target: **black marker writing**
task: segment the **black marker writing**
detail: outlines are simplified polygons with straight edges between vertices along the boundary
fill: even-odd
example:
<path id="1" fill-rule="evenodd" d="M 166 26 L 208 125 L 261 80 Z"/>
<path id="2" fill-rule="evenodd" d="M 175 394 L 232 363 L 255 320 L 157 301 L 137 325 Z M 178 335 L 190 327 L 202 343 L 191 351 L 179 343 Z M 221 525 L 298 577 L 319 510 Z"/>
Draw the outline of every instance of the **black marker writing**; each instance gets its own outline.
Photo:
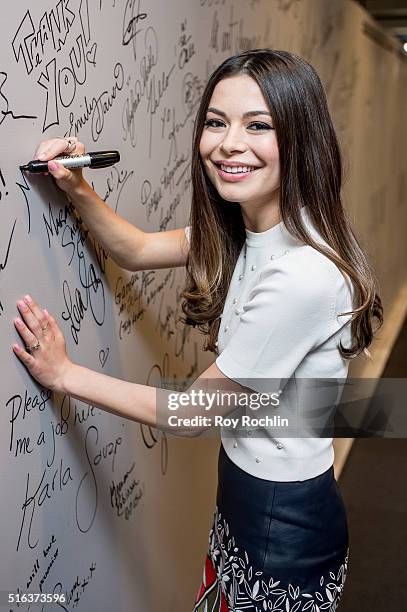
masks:
<path id="1" fill-rule="evenodd" d="M 164 94 L 168 88 L 170 83 L 170 78 L 175 68 L 175 64 L 174 63 L 166 74 L 163 70 L 161 76 L 157 81 L 155 75 L 152 75 L 149 85 L 147 96 L 148 103 L 147 106 L 147 111 L 150 115 L 149 145 L 149 157 L 151 157 L 152 145 L 152 126 L 153 118 L 159 107 Z"/>
<path id="2" fill-rule="evenodd" d="M 122 122 L 124 134 L 124 140 L 129 139 L 134 148 L 137 142 L 136 127 L 136 114 L 142 101 L 146 94 L 148 85 L 153 69 L 158 64 L 158 37 L 154 28 L 150 26 L 146 31 L 144 35 L 144 46 L 145 52 L 140 61 L 140 71 L 141 79 L 136 79 L 133 84 L 129 87 L 129 94 L 123 107 L 122 118 Z"/>
<path id="3" fill-rule="evenodd" d="M 106 267 L 106 263 L 109 258 L 108 254 L 102 246 L 94 240 L 92 242 L 93 246 L 94 254 L 99 268 L 102 274 L 105 274 Z"/>
<path id="4" fill-rule="evenodd" d="M 9 109 L 9 103 L 2 89 L 7 79 L 7 73 L 3 72 L 0 72 L 0 126 L 3 122 L 7 115 L 13 119 L 34 119 L 38 117 L 36 116 L 22 114 L 18 115 L 13 111 Z"/>
<path id="5" fill-rule="evenodd" d="M 4 197 L 8 196 L 8 192 L 6 187 L 6 183 L 4 179 L 2 172 L 0 168 L 0 202 Z"/>
<path id="6" fill-rule="evenodd" d="M 8 244 L 6 248 L 6 252 L 3 258 L 3 261 L 0 260 L 0 271 L 4 270 L 6 268 L 8 261 L 12 241 L 14 232 L 17 219 L 15 219 L 11 232 L 9 239 Z"/>
<path id="7" fill-rule="evenodd" d="M 109 347 L 105 348 L 107 349 L 101 349 L 99 352 L 99 360 L 103 369 L 104 365 L 105 366 L 109 353 Z"/>
<path id="8" fill-rule="evenodd" d="M 134 461 L 133 463 L 120 480 L 116 482 L 113 479 L 109 489 L 111 506 L 115 509 L 117 516 L 121 517 L 122 516 L 127 520 L 130 518 L 133 511 L 139 503 L 144 493 L 144 483 L 140 484 L 140 480 L 131 475 L 135 467 Z"/>
<path id="9" fill-rule="evenodd" d="M 79 530 L 84 533 L 88 531 L 92 525 L 95 517 L 98 505 L 98 486 L 96 477 L 95 468 L 103 461 L 111 457 L 111 471 L 115 472 L 115 459 L 122 441 L 120 436 L 116 437 L 114 441 L 110 441 L 99 447 L 99 429 L 94 425 L 90 425 L 86 432 L 85 439 L 85 454 L 89 468 L 82 477 L 79 484 L 76 495 L 76 522 Z M 93 499 L 89 508 L 87 506 L 89 498 L 89 487 L 91 487 L 93 494 Z"/>
<path id="10" fill-rule="evenodd" d="M 28 75 L 41 64 L 42 70 L 36 82 L 46 91 L 45 109 L 43 123 L 43 131 L 54 125 L 59 124 L 59 109 L 61 105 L 65 107 L 69 106 L 76 96 L 77 87 L 84 84 L 87 78 L 89 64 L 96 66 L 96 54 L 97 46 L 95 42 L 90 46 L 91 35 L 89 13 L 89 0 L 80 0 L 76 15 L 72 10 L 72 4 L 68 9 L 68 1 L 60 0 L 56 9 L 43 13 L 36 33 L 29 10 L 26 14 L 13 40 L 13 48 L 16 61 L 24 60 L 25 67 Z M 59 68 L 57 64 L 57 55 L 66 44 L 68 37 L 76 23 L 79 27 L 79 31 L 68 54 L 67 64 Z M 46 57 L 50 51 L 56 54 L 47 61 Z M 46 66 L 42 66 L 46 60 Z"/>
<path id="11" fill-rule="evenodd" d="M 77 86 L 85 84 L 87 77 L 87 64 L 96 65 L 95 57 L 97 46 L 95 42 L 89 51 L 85 51 L 85 45 L 82 36 L 79 36 L 76 43 L 78 50 L 77 54 L 74 46 L 70 55 L 70 65 L 57 70 L 55 57 L 50 61 L 38 79 L 38 84 L 42 86 L 46 91 L 46 101 L 43 128 L 44 131 L 53 125 L 59 124 L 59 104 L 66 108 L 71 105 L 76 96 Z"/>
<path id="12" fill-rule="evenodd" d="M 94 96 L 90 103 L 85 94 L 84 101 L 85 109 L 79 117 L 75 117 L 75 115 L 72 111 L 69 116 L 70 127 L 69 134 L 77 136 L 80 130 L 91 120 L 91 133 L 94 143 L 98 140 L 105 124 L 105 120 L 106 116 L 114 104 L 119 92 L 121 91 L 124 85 L 124 70 L 121 63 L 117 62 L 113 71 L 114 79 L 114 83 L 109 90 L 105 90 L 97 97 Z"/>
<path id="13" fill-rule="evenodd" d="M 178 67 L 182 70 L 184 67 L 196 53 L 195 46 L 194 42 L 191 39 L 191 35 L 187 36 L 186 32 L 187 26 L 187 19 L 185 18 L 181 24 L 181 34 L 178 43 L 180 50 L 178 58 Z"/>
<path id="14" fill-rule="evenodd" d="M 144 21 L 147 17 L 147 13 L 140 12 L 140 0 L 138 0 L 137 15 L 135 12 L 136 0 L 127 0 L 123 20 L 123 30 L 122 43 L 124 46 L 128 45 L 133 40 L 133 49 L 134 59 L 136 60 L 137 56 L 136 43 L 137 34 L 142 30 L 136 28 L 139 21 Z"/>
<path id="15" fill-rule="evenodd" d="M 62 313 L 62 318 L 70 324 L 70 330 L 75 343 L 79 344 L 79 334 L 82 322 L 88 310 L 98 326 L 102 326 L 105 319 L 105 309 L 106 303 L 104 285 L 102 280 L 93 263 L 88 263 L 87 255 L 84 249 L 88 236 L 88 230 L 82 227 L 82 219 L 74 214 L 74 208 L 72 204 L 64 206 L 55 218 L 50 203 L 48 219 L 43 213 L 43 218 L 47 233 L 49 249 L 51 246 L 51 237 L 58 238 L 63 249 L 70 248 L 70 258 L 68 265 L 72 263 L 74 257 L 76 258 L 81 288 L 76 288 L 72 291 L 68 281 L 64 279 L 62 287 L 65 309 Z"/>
<path id="16" fill-rule="evenodd" d="M 61 315 L 64 320 L 70 323 L 70 331 L 75 344 L 79 344 L 79 337 L 78 335 L 81 330 L 81 323 L 89 307 L 94 320 L 98 326 L 102 326 L 105 318 L 105 295 L 103 282 L 98 276 L 92 263 L 87 268 L 83 268 L 84 279 L 81 276 L 81 283 L 85 291 L 85 298 L 80 289 L 75 288 L 73 297 L 68 281 L 64 280 L 62 289 L 63 293 L 65 308 L 62 312 Z M 96 312 L 98 308 L 101 312 Z"/>
<path id="17" fill-rule="evenodd" d="M 29 235 L 30 234 L 31 224 L 31 219 L 30 208 L 28 199 L 28 195 L 27 195 L 30 190 L 30 188 L 27 182 L 27 179 L 24 172 L 20 171 L 21 176 L 22 178 L 22 182 L 17 182 L 16 184 L 19 188 L 24 198 L 25 203 L 26 203 L 28 222 L 28 227 L 27 231 Z"/>
<path id="18" fill-rule="evenodd" d="M 209 48 L 217 52 L 237 52 L 255 48 L 259 48 L 261 41 L 261 35 L 255 35 L 249 36 L 244 34 L 244 21 L 242 17 L 238 20 L 234 19 L 234 8 L 232 4 L 230 8 L 230 17 L 227 28 L 219 32 L 219 20 L 217 11 L 214 12 L 210 38 Z"/>
<path id="19" fill-rule="evenodd" d="M 73 480 L 70 466 L 63 467 L 63 460 L 61 457 L 59 465 L 54 471 L 52 475 L 48 473 L 50 470 L 44 469 L 41 479 L 37 487 L 33 493 L 29 493 L 30 473 L 27 474 L 25 499 L 21 508 L 22 514 L 20 529 L 17 544 L 16 551 L 19 550 L 20 543 L 24 528 L 27 526 L 27 538 L 26 542 L 29 548 L 34 548 L 39 544 L 39 539 L 32 543 L 32 531 L 34 519 L 36 518 L 36 510 L 49 500 L 51 502 L 57 491 L 62 491 L 64 487 L 68 485 L 69 481 Z M 31 510 L 30 517 L 26 516 L 28 509 Z M 28 520 L 28 525 L 25 524 Z"/>
<path id="20" fill-rule="evenodd" d="M 67 605 L 73 604 L 69 608 L 65 607 L 61 602 L 55 602 L 57 606 L 66 612 L 70 612 L 71 609 L 77 607 L 77 606 L 87 587 L 93 577 L 93 573 L 96 568 L 96 563 L 94 560 L 89 567 L 89 575 L 81 577 L 77 576 L 72 586 L 64 589 L 62 582 L 56 583 L 53 588 L 52 593 L 61 595 L 63 592 L 66 596 L 66 601 Z M 42 608 L 40 612 L 45 612 Z"/>
<path id="21" fill-rule="evenodd" d="M 76 16 L 69 8 L 66 0 L 60 0 L 55 8 L 43 15 L 36 31 L 29 9 L 25 14 L 12 41 L 12 45 L 16 61 L 19 62 L 20 58 L 23 58 L 27 74 L 31 73 L 33 69 L 42 63 L 46 48 L 52 42 L 54 51 L 59 52 L 65 43 L 69 32 L 75 20 Z"/>
<path id="22" fill-rule="evenodd" d="M 40 394 L 30 395 L 26 389 L 24 395 L 16 394 L 9 398 L 6 403 L 6 407 L 10 407 L 11 413 L 9 421 L 10 425 L 9 450 L 11 453 L 14 447 L 15 435 L 15 428 L 19 423 L 23 423 L 29 417 L 31 412 L 43 412 L 50 401 L 53 393 L 48 389 L 40 391 Z"/>
<path id="23" fill-rule="evenodd" d="M 110 170 L 110 172 L 106 179 L 106 186 L 107 186 L 105 194 L 102 199 L 107 202 L 111 194 L 117 192 L 116 199 L 114 208 L 115 212 L 117 212 L 119 201 L 122 191 L 125 186 L 127 181 L 134 175 L 134 170 L 129 171 L 123 169 L 119 170 L 117 166 L 113 166 Z M 91 186 L 94 188 L 93 181 Z"/>
<path id="24" fill-rule="evenodd" d="M 200 0 L 200 4 L 202 7 L 204 6 L 213 7 L 211 6 L 223 5 L 225 4 L 225 0 Z"/>

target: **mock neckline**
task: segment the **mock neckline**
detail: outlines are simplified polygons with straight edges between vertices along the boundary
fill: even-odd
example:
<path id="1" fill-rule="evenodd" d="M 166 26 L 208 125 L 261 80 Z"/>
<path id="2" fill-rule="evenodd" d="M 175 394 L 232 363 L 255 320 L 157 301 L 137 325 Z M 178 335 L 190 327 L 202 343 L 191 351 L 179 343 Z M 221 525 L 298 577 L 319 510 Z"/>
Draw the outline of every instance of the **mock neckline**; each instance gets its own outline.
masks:
<path id="1" fill-rule="evenodd" d="M 269 246 L 277 249 L 282 248 L 287 248 L 301 244 L 298 239 L 291 235 L 287 229 L 283 221 L 282 221 L 263 232 L 254 232 L 245 228 L 246 234 L 246 245 L 250 247 L 258 247 Z M 308 206 L 303 206 L 300 210 L 303 220 L 307 228 L 314 233 L 316 230 L 313 226 L 309 217 Z"/>

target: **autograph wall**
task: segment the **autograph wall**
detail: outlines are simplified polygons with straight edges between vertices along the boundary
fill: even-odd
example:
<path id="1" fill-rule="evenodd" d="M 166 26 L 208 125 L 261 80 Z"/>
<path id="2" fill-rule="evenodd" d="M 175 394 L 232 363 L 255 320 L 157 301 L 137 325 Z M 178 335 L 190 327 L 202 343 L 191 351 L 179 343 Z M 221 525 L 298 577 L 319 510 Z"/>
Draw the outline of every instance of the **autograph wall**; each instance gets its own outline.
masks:
<path id="1" fill-rule="evenodd" d="M 309 59 L 322 74 L 348 156 L 361 141 L 350 122 L 357 82 L 362 82 L 363 70 L 352 46 L 361 41 L 362 11 L 350 2 L 278 0 L 40 0 L 32 3 L 16 0 L 1 13 L 0 28 L 0 321 L 1 404 L 0 591 L 14 593 L 37 592 L 66 594 L 62 609 L 87 611 L 186 612 L 191 608 L 201 574 L 214 499 L 217 444 L 208 440 L 169 439 L 155 431 L 119 419 L 68 397 L 54 396 L 34 383 L 13 354 L 10 346 L 17 338 L 12 322 L 17 313 L 15 301 L 28 291 L 57 318 L 65 334 L 71 358 L 80 364 L 133 382 L 161 386 L 165 379 L 195 379 L 215 357 L 201 352 L 202 338 L 180 324 L 179 294 L 185 273 L 181 268 L 129 274 L 117 268 L 91 236 L 49 177 L 24 178 L 18 166 L 30 160 L 40 139 L 69 134 L 79 136 L 89 150 L 120 149 L 121 163 L 112 169 L 84 172 L 99 194 L 114 210 L 146 231 L 166 230 L 187 225 L 190 193 L 189 165 L 193 120 L 207 76 L 226 57 L 242 49 L 268 46 L 292 50 Z M 379 168 L 363 202 L 382 189 L 385 169 Z M 28 610 L 30 606 L 10 604 L 7 610 Z M 397 248 L 398 228 L 389 248 Z M 395 191 L 405 175 L 396 174 Z M 367 87 L 366 100 L 376 107 Z M 390 194 L 386 203 L 389 209 L 395 204 Z M 393 288 L 385 286 L 388 296 L 394 295 Z M 342 45 L 346 33 L 350 46 Z"/>

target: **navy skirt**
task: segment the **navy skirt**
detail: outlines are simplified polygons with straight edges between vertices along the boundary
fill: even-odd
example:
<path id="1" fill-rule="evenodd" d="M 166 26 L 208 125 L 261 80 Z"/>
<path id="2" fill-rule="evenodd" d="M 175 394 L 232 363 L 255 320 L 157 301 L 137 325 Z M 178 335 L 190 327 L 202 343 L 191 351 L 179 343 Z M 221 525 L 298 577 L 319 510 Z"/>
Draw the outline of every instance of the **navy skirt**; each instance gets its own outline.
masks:
<path id="1" fill-rule="evenodd" d="M 209 547 L 204 567 L 202 584 L 197 595 L 194 612 L 304 612 L 335 611 L 338 607 L 346 578 L 349 546 L 347 517 L 343 501 L 332 466 L 322 474 L 304 481 L 280 482 L 260 479 L 245 472 L 232 462 L 221 445 L 219 454 L 217 502 L 209 538 Z"/>

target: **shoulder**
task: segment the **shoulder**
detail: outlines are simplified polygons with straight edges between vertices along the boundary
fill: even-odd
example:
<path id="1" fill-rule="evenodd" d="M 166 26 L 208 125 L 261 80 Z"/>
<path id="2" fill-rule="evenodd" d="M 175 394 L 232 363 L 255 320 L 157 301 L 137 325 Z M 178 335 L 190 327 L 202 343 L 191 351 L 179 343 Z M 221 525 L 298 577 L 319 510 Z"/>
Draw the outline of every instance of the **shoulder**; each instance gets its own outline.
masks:
<path id="1" fill-rule="evenodd" d="M 340 285 L 344 280 L 340 270 L 332 260 L 309 245 L 301 245 L 268 262 L 264 268 L 259 278 L 259 284 L 278 287 L 289 295 L 310 299 L 327 298 L 334 298 Z"/>
<path id="2" fill-rule="evenodd" d="M 250 293 L 249 300 L 257 297 L 258 301 L 262 301 L 264 305 L 274 303 L 279 310 L 283 309 L 287 316 L 298 316 L 305 320 L 313 320 L 315 316 L 319 317 L 321 322 L 328 321 L 335 327 L 348 321 L 350 315 L 337 319 L 337 314 L 352 311 L 354 303 L 354 292 L 353 285 L 350 280 L 329 257 L 308 245 L 302 245 L 292 249 L 287 253 L 268 262 L 260 274 L 258 282 Z"/>
<path id="3" fill-rule="evenodd" d="M 249 295 L 249 301 L 246 307 L 250 313 L 250 303 L 262 308 L 264 312 L 272 312 L 273 320 L 278 321 L 280 325 L 285 321 L 289 322 L 290 327 L 300 324 L 302 329 L 315 330 L 320 330 L 322 340 L 328 335 L 334 332 L 348 322 L 351 316 L 337 317 L 341 313 L 348 312 L 353 309 L 353 292 L 350 281 L 330 258 L 309 245 L 302 245 L 291 250 L 287 253 L 268 262 L 262 271 L 258 282 Z"/>
<path id="4" fill-rule="evenodd" d="M 242 321 L 264 321 L 265 327 L 261 333 L 266 337 L 271 329 L 276 333 L 282 333 L 303 338 L 305 333 L 309 340 L 320 340 L 320 335 L 325 336 L 331 329 L 335 311 L 337 274 L 335 265 L 330 260 L 308 245 L 300 245 L 268 262 L 262 270 L 257 282 L 250 292 L 241 317 Z"/>

